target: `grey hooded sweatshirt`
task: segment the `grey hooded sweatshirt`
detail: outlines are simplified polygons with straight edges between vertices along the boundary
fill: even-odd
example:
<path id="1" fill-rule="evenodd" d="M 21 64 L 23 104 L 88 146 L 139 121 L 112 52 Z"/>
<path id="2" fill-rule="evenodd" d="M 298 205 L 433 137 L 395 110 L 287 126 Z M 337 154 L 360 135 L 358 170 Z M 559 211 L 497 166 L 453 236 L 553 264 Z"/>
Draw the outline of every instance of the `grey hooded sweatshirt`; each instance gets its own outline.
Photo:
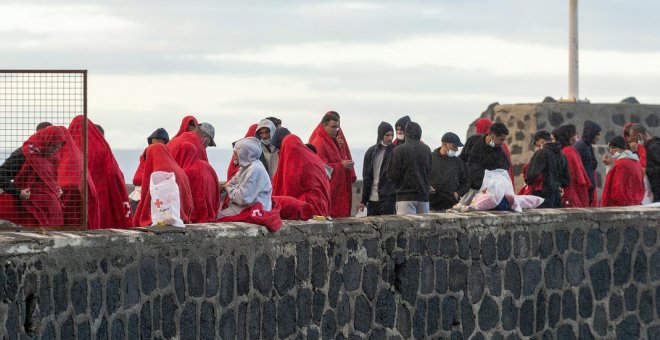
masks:
<path id="1" fill-rule="evenodd" d="M 272 145 L 271 142 L 273 136 L 276 128 L 272 121 L 266 119 L 262 119 L 259 123 L 255 131 L 255 136 L 261 143 L 262 150 L 263 152 L 260 158 L 261 161 L 268 173 L 271 179 L 273 177 L 276 171 L 279 160 L 279 149 Z M 259 130 L 264 127 L 270 129 L 270 139 L 266 140 L 261 140 L 259 134 Z"/>

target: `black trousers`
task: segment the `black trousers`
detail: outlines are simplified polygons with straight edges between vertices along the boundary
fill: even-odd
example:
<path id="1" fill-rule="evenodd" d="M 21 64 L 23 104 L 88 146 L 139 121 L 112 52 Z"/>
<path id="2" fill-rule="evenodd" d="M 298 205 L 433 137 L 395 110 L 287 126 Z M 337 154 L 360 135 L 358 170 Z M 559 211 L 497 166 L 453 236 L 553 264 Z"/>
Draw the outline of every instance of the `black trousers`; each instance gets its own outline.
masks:
<path id="1" fill-rule="evenodd" d="M 390 200 L 374 201 L 367 201 L 367 216 L 388 215 L 394 215 L 395 213 L 396 200 L 394 198 Z"/>
<path id="2" fill-rule="evenodd" d="M 534 195 L 541 197 L 545 199 L 544 202 L 537 208 L 562 208 L 561 195 L 560 190 L 553 190 L 555 191 L 543 192 L 533 192 L 533 196 Z"/>

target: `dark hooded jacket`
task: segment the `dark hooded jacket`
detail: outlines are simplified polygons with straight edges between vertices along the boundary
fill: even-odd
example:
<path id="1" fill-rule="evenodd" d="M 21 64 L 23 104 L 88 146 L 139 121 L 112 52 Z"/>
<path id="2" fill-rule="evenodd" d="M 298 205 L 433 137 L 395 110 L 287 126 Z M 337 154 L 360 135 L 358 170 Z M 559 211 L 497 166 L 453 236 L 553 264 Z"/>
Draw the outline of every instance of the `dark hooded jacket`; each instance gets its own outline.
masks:
<path id="1" fill-rule="evenodd" d="M 430 195 L 430 208 L 434 210 L 443 210 L 448 209 L 458 203 L 454 196 L 454 192 L 458 193 L 459 197 L 467 193 L 469 189 L 468 180 L 468 172 L 465 163 L 458 157 L 451 157 L 440 154 L 440 147 L 432 152 L 432 168 L 429 180 L 431 186 L 435 189 L 435 193 Z"/>
<path id="2" fill-rule="evenodd" d="M 153 132 L 147 139 L 147 145 L 151 145 L 152 139 L 161 139 L 165 141 L 166 145 L 169 141 L 169 136 L 167 132 L 164 128 L 159 128 Z"/>
<path id="3" fill-rule="evenodd" d="M 567 187 L 570 183 L 570 175 L 568 170 L 567 161 L 561 150 L 561 146 L 557 143 L 546 143 L 543 148 L 535 152 L 530 161 L 527 169 L 525 181 L 529 185 L 533 185 L 539 175 L 543 178 L 543 187 L 540 191 L 541 197 L 554 192 L 558 192 L 560 187 Z"/>
<path id="4" fill-rule="evenodd" d="M 397 139 L 396 133 L 396 129 L 400 127 L 405 131 L 405 129 L 408 123 L 411 122 L 411 118 L 407 115 L 403 117 L 402 117 L 396 121 L 394 129 L 394 134 L 395 132 L 393 144 L 396 145 L 404 144 L 406 140 L 404 136 L 404 140 L 401 140 Z"/>
<path id="5" fill-rule="evenodd" d="M 660 199 L 660 137 L 654 137 L 648 141 L 646 145 L 646 156 L 647 160 L 646 169 L 646 174 L 650 184 L 654 195 L 654 201 L 659 203 Z"/>
<path id="6" fill-rule="evenodd" d="M 396 189 L 394 184 L 387 175 L 388 168 L 394 147 L 392 144 L 386 146 L 382 144 L 384 136 L 388 131 L 394 131 L 391 125 L 386 122 L 380 122 L 377 133 L 378 135 L 376 144 L 370 147 L 365 153 L 363 169 L 363 182 L 362 203 L 366 204 L 370 199 L 374 178 L 374 167 L 377 158 L 382 152 L 382 160 L 379 172 L 378 191 L 378 197 L 380 201 L 394 200 L 396 197 Z"/>
<path id="7" fill-rule="evenodd" d="M 469 151 L 469 155 L 467 165 L 469 173 L 469 183 L 471 189 L 479 190 L 482 185 L 485 170 L 503 169 L 507 170 L 509 167 L 509 162 L 501 146 L 492 147 L 485 142 L 486 135 L 479 135 L 481 138 L 476 139 L 473 145 Z"/>
<path id="8" fill-rule="evenodd" d="M 429 147 L 420 142 L 422 131 L 421 127 L 416 122 L 411 122 L 406 125 L 405 134 L 406 143 L 395 148 L 393 152 L 388 171 L 389 178 L 396 184 L 396 201 L 414 201 L 429 202 L 429 177 L 431 170 L 431 151 Z"/>
<path id="9" fill-rule="evenodd" d="M 597 167 L 598 163 L 592 146 L 594 138 L 602 131 L 600 125 L 594 122 L 587 120 L 584 124 L 582 138 L 573 145 L 581 157 L 584 167 L 591 183 L 591 189 L 596 187 L 595 171 Z"/>

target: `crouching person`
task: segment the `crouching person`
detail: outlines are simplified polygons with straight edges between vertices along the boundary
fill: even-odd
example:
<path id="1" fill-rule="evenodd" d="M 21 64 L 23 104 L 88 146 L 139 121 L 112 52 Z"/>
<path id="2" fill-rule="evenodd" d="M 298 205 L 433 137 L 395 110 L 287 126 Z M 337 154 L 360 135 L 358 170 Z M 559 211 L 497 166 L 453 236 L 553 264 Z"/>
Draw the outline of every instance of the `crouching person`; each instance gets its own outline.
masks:
<path id="1" fill-rule="evenodd" d="M 267 171 L 260 160 L 262 152 L 261 142 L 257 139 L 249 136 L 238 141 L 234 145 L 234 153 L 239 163 L 240 169 L 236 175 L 223 186 L 229 198 L 229 206 L 218 213 L 220 218 L 239 214 L 244 209 L 256 203 L 261 203 L 264 211 L 271 211 L 272 207 L 272 187 L 270 178 Z"/>

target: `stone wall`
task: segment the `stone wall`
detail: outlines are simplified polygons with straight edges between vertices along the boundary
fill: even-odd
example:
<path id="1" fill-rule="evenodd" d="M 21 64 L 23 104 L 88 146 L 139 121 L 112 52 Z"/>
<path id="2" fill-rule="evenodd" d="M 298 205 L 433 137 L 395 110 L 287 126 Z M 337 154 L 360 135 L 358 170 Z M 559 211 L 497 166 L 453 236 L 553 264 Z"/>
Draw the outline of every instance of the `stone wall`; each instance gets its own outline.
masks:
<path id="1" fill-rule="evenodd" d="M 660 225 L 660 210 L 648 208 L 542 210 L 519 213 L 430 214 L 422 216 L 343 219 L 330 222 L 289 222 L 277 234 L 268 234 L 265 229 L 241 223 L 196 225 L 180 229 L 163 228 L 82 232 L 0 233 L 0 333 L 5 338 L 70 339 L 213 338 L 378 339 L 424 338 L 480 339 L 557 338 L 660 338 L 660 250 L 657 230 Z"/>

